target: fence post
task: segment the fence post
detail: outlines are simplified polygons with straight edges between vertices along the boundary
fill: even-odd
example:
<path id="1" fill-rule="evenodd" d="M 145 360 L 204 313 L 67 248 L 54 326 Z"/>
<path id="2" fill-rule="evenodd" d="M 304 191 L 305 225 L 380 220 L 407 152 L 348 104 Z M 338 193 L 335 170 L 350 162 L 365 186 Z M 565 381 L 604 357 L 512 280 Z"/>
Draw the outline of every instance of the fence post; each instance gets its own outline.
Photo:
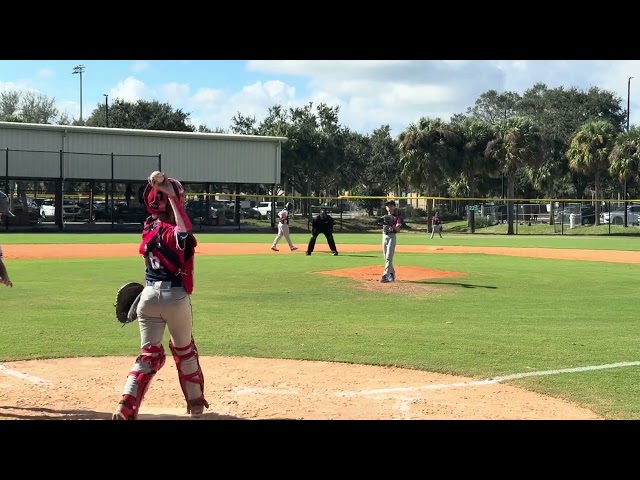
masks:
<path id="1" fill-rule="evenodd" d="M 236 183 L 235 188 L 235 200 L 234 205 L 235 203 L 234 214 L 234 221 L 236 221 L 238 226 L 238 230 L 240 231 L 241 227 L 241 215 L 242 209 L 240 206 L 240 202 L 239 198 L 241 191 L 241 185 Z"/>
<path id="2" fill-rule="evenodd" d="M 59 185 L 60 183 L 59 193 L 58 197 L 55 202 L 56 222 L 58 222 L 59 230 L 64 230 L 64 169 L 64 151 L 60 149 L 60 159 L 59 163 L 60 167 L 60 178 Z"/>
<path id="3" fill-rule="evenodd" d="M 5 155 L 6 153 L 5 162 L 6 167 L 5 174 L 5 191 L 8 195 L 9 189 L 9 149 L 7 146 L 6 150 Z M 9 216 L 5 215 L 3 216 L 5 225 L 5 229 L 8 230 L 9 225 L 8 221 L 8 217 Z"/>
<path id="4" fill-rule="evenodd" d="M 162 171 L 162 155 L 160 152 L 158 155 L 158 171 Z"/>
<path id="5" fill-rule="evenodd" d="M 114 185 L 114 154 L 112 151 L 110 155 L 111 163 L 111 183 L 110 187 L 111 195 L 111 211 L 110 209 L 111 217 L 111 230 L 114 231 L 114 211 L 115 207 L 114 200 L 114 194 L 115 190 Z"/>

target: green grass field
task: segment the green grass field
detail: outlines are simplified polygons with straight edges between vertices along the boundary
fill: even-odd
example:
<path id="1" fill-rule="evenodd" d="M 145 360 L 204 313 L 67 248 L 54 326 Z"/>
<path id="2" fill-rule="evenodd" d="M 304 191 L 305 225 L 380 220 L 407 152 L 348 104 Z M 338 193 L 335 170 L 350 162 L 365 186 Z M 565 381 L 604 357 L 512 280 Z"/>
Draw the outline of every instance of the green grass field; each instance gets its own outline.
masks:
<path id="1" fill-rule="evenodd" d="M 313 271 L 382 264 L 379 234 L 336 234 L 337 244 L 372 244 L 372 252 L 339 255 L 289 255 L 203 256 L 197 258 L 196 289 L 193 296 L 194 328 L 200 354 L 319 360 L 397 366 L 479 378 L 638 361 L 640 297 L 635 284 L 637 265 L 476 255 L 397 253 L 396 266 L 408 265 L 467 272 L 466 276 L 423 282 L 443 287 L 426 297 L 394 295 L 352 289 L 350 279 L 313 274 Z M 113 304 L 117 288 L 127 281 L 141 280 L 141 260 L 134 258 L 78 260 L 5 260 L 15 287 L 0 289 L 0 299 L 5 310 L 0 347 L 0 361 L 77 356 L 132 355 L 139 338 L 137 324 L 121 327 L 115 319 Z M 509 383 L 578 403 L 608 419 L 640 419 L 640 365 L 617 368 L 527 377 Z M 398 244 L 460 245 L 639 250 L 637 239 L 623 237 L 446 235 L 432 240 L 425 234 L 399 235 Z M 138 234 L 34 234 L 0 233 L 0 244 L 89 243 L 138 243 Z M 246 242 L 270 244 L 273 234 L 198 234 L 199 242 Z M 305 234 L 293 234 L 294 242 L 303 250 L 309 236 Z M 318 245 L 327 243 L 321 235 Z"/>

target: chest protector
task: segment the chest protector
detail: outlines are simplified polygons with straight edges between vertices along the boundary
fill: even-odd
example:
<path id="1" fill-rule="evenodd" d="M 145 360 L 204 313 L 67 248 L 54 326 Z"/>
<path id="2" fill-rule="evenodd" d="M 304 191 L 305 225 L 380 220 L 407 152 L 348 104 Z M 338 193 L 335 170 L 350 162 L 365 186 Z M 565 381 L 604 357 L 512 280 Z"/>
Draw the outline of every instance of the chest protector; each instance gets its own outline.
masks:
<path id="1" fill-rule="evenodd" d="M 188 294 L 193 293 L 194 283 L 194 254 L 197 241 L 193 235 L 189 234 L 185 241 L 185 246 L 184 250 L 178 250 L 168 245 L 163 238 L 163 234 L 169 230 L 173 230 L 173 226 L 165 225 L 161 222 L 149 219 L 145 225 L 142 236 L 142 241 L 139 248 L 139 253 L 147 258 L 151 253 L 168 272 L 181 280 L 184 287 Z"/>

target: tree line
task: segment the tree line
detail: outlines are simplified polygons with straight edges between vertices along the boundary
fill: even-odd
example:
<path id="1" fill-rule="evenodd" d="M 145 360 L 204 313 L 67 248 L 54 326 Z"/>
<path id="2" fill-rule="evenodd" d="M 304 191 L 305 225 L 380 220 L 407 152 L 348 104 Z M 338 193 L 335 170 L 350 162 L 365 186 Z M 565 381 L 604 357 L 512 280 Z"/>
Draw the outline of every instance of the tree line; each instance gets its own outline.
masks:
<path id="1" fill-rule="evenodd" d="M 384 196 L 391 192 L 397 197 L 411 192 L 424 196 L 462 198 L 503 198 L 508 201 L 519 198 L 610 198 L 622 193 L 626 184 L 629 199 L 638 195 L 640 155 L 640 128 L 629 125 L 622 99 L 611 92 L 594 87 L 587 89 L 556 87 L 538 83 L 523 93 L 489 91 L 482 94 L 466 112 L 453 115 L 449 121 L 425 115 L 393 137 L 389 125 L 382 125 L 369 133 L 357 132 L 339 122 L 339 107 L 320 103 L 288 108 L 278 105 L 270 106 L 262 122 L 238 112 L 227 129 L 192 125 L 189 113 L 157 101 L 127 102 L 117 98 L 108 108 L 99 102 L 83 124 L 89 126 L 120 128 L 283 136 L 290 139 L 282 145 L 281 188 L 287 195 L 330 196 L 348 192 L 352 195 Z M 54 101 L 41 94 L 14 92 L 0 93 L 0 120 L 37 123 L 81 124 L 59 112 Z M 512 231 L 512 219 L 508 217 L 508 229 Z"/>

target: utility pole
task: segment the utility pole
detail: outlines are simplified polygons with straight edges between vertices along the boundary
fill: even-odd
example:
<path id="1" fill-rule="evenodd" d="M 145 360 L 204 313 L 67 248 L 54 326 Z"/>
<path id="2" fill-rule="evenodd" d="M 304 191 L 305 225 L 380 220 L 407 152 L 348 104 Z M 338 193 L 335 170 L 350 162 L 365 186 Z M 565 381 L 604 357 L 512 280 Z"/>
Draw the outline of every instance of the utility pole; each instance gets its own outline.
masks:
<path id="1" fill-rule="evenodd" d="M 108 100 L 108 94 L 103 94 L 105 97 L 105 110 L 106 126 L 108 129 L 109 125 L 109 119 Z"/>
<path id="2" fill-rule="evenodd" d="M 72 73 L 75 74 L 79 74 L 80 82 L 80 123 L 83 123 L 83 104 L 82 83 L 82 76 L 85 70 L 85 66 L 83 65 L 78 65 L 73 69 Z"/>
<path id="3" fill-rule="evenodd" d="M 627 210 L 627 175 L 625 171 L 624 188 L 623 187 L 624 208 L 624 227 L 628 227 Z M 627 123 L 626 127 L 627 133 L 629 133 L 630 125 L 630 86 L 631 80 L 635 77 L 628 77 L 628 83 L 627 116 Z"/>

